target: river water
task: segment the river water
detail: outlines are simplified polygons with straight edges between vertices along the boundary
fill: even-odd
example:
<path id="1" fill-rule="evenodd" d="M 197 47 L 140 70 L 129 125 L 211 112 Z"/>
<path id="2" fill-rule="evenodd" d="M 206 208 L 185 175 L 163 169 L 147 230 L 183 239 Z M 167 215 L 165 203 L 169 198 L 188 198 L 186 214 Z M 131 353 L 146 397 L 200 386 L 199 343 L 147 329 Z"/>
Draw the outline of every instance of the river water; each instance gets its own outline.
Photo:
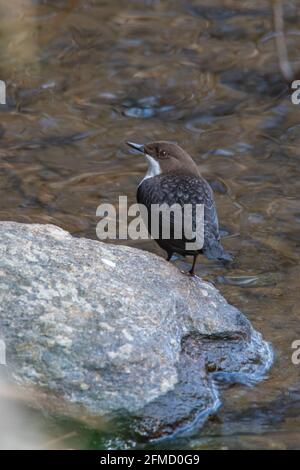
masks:
<path id="1" fill-rule="evenodd" d="M 96 208 L 102 202 L 117 203 L 119 195 L 127 195 L 130 203 L 135 201 L 136 186 L 147 169 L 143 158 L 130 154 L 124 141 L 174 140 L 189 151 L 214 189 L 224 244 L 236 256 L 233 265 L 226 270 L 217 263 L 201 259 L 196 270 L 198 274 L 213 281 L 227 299 L 245 313 L 252 323 L 275 348 L 275 363 L 267 379 L 253 388 L 234 386 L 222 392 L 223 407 L 202 428 L 183 438 L 173 439 L 159 446 L 163 448 L 198 449 L 294 449 L 300 447 L 300 366 L 292 363 L 292 342 L 300 340 L 299 289 L 300 269 L 299 265 L 300 107 L 291 103 L 291 93 L 279 70 L 270 2 L 265 0 L 178 0 L 123 0 L 47 1 L 12 0 L 0 3 L 0 79 L 7 83 L 7 106 L 0 107 L 0 219 L 34 223 L 51 223 L 61 226 L 76 236 L 96 238 Z M 126 433 L 126 422 L 121 431 L 95 431 L 61 418 L 56 419 L 28 409 L 23 410 L 28 422 L 45 435 L 44 447 L 91 448 L 114 448 L 135 447 L 136 443 Z M 299 1 L 285 2 L 285 28 L 290 62 L 294 70 L 300 70 L 300 14 Z M 134 246 L 160 253 L 154 242 L 122 241 Z M 148 444 L 145 448 L 159 448 Z"/>

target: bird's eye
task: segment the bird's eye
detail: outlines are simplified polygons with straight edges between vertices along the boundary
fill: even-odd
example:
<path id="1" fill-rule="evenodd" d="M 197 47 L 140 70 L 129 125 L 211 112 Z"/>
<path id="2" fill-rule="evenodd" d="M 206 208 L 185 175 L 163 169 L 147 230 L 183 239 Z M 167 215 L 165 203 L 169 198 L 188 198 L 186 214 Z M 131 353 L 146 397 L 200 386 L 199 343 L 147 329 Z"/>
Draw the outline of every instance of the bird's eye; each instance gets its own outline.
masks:
<path id="1" fill-rule="evenodd" d="M 165 150 L 162 150 L 160 153 L 161 156 L 164 157 L 168 154 L 167 153 Z"/>

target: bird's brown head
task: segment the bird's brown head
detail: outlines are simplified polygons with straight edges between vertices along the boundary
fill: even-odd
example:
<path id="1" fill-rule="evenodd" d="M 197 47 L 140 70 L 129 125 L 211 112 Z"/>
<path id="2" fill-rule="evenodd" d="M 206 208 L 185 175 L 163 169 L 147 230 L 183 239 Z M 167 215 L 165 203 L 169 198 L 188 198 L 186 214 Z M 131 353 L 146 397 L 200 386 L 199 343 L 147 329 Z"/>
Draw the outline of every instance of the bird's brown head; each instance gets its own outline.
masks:
<path id="1" fill-rule="evenodd" d="M 127 142 L 128 145 L 138 151 L 143 153 L 148 161 L 148 172 L 146 176 L 149 177 L 155 176 L 159 174 L 175 173 L 199 175 L 199 172 L 197 167 L 191 156 L 178 145 L 174 143 L 166 141 L 158 141 L 156 142 L 151 142 L 144 145 Z"/>

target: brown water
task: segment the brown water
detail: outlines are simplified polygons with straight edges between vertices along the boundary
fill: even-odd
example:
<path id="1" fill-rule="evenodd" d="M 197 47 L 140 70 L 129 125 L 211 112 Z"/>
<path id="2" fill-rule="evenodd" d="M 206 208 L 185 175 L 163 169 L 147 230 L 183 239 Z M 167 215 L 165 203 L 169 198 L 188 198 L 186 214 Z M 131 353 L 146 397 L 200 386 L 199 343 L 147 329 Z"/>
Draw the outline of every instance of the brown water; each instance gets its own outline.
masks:
<path id="1" fill-rule="evenodd" d="M 214 281 L 228 300 L 241 309 L 275 349 L 276 360 L 267 380 L 253 388 L 236 386 L 224 391 L 222 408 L 204 427 L 189 437 L 170 441 L 161 447 L 197 449 L 210 448 L 275 449 L 300 448 L 300 366 L 292 365 L 292 341 L 300 339 L 299 290 L 300 269 L 299 264 L 300 107 L 292 104 L 289 91 L 279 71 L 269 1 L 248 0 L 182 0 L 56 1 L 0 0 L 0 78 L 8 84 L 8 106 L 0 109 L 0 220 L 57 224 L 77 236 L 96 238 L 96 207 L 102 202 L 116 203 L 119 195 L 128 195 L 131 203 L 135 200 L 136 185 L 146 170 L 143 159 L 130 154 L 124 144 L 124 140 L 143 141 L 161 139 L 175 140 L 193 155 L 203 174 L 213 186 L 226 248 L 235 254 L 235 262 L 228 271 L 216 263 L 201 260 L 197 273 Z M 48 447 L 99 448 L 115 448 L 136 445 L 131 441 L 126 442 L 126 427 L 122 435 L 91 431 L 69 422 L 26 411 L 31 417 L 26 420 L 43 429 L 49 440 L 59 438 Z M 300 4 L 295 0 L 286 2 L 285 22 L 290 60 L 295 70 L 300 69 L 299 48 Z M 153 242 L 127 242 L 138 247 L 159 252 Z"/>

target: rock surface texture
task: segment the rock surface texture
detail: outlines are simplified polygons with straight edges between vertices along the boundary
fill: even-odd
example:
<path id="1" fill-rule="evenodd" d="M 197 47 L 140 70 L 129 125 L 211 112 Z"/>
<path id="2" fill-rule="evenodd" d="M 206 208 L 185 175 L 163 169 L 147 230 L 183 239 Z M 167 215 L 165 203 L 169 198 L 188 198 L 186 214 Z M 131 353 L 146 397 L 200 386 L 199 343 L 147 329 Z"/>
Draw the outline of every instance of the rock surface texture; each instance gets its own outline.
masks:
<path id="1" fill-rule="evenodd" d="M 85 416 L 92 419 L 113 413 L 127 413 L 138 418 L 140 432 L 150 437 L 159 437 L 183 428 L 204 417 L 219 405 L 217 379 L 244 382 L 261 380 L 272 363 L 272 349 L 253 328 L 248 320 L 235 308 L 227 303 L 214 286 L 199 279 L 183 275 L 176 267 L 155 255 L 132 248 L 107 244 L 94 240 L 75 238 L 59 227 L 48 225 L 30 225 L 11 222 L 0 222 L 0 339 L 5 341 L 8 370 L 16 383 L 33 391 L 37 406 L 47 406 L 53 411 L 77 418 Z"/>

